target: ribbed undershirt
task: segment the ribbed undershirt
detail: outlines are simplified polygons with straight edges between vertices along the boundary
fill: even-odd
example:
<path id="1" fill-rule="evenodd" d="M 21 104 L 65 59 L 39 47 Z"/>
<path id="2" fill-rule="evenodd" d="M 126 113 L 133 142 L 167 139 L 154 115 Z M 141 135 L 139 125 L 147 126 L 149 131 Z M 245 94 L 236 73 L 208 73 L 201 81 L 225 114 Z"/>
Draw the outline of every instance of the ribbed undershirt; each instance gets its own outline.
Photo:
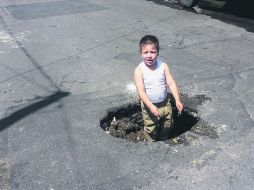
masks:
<path id="1" fill-rule="evenodd" d="M 167 95 L 167 88 L 166 81 L 163 64 L 160 60 L 157 60 L 157 68 L 154 70 L 148 69 L 150 68 L 146 66 L 144 62 L 141 62 L 140 65 L 142 71 L 143 79 L 145 90 L 150 101 L 154 103 L 159 103 L 165 100 L 165 99 Z"/>

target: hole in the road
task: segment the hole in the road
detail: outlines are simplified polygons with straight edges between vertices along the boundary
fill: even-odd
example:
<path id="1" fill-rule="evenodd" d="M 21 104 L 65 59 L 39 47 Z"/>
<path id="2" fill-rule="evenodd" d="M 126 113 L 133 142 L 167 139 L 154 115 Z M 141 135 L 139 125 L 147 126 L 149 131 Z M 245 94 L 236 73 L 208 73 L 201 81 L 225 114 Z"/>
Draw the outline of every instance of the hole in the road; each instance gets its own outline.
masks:
<path id="1" fill-rule="evenodd" d="M 173 111 L 174 124 L 170 132 L 170 139 L 164 142 L 174 145 L 177 144 L 188 144 L 192 141 L 197 140 L 201 136 L 206 136 L 213 139 L 218 137 L 215 127 L 210 126 L 199 117 L 196 110 L 196 106 L 201 104 L 205 101 L 212 100 L 203 95 L 196 96 L 191 98 L 185 95 L 182 95 L 183 102 L 185 103 L 185 108 L 181 115 L 178 114 L 177 110 L 173 101 L 171 102 Z M 122 138 L 127 140 L 136 142 L 140 141 L 144 141 L 143 128 L 144 127 L 143 122 L 141 110 L 140 103 L 133 103 L 117 108 L 113 108 L 107 112 L 106 116 L 100 121 L 100 127 L 107 133 L 117 138 Z"/>

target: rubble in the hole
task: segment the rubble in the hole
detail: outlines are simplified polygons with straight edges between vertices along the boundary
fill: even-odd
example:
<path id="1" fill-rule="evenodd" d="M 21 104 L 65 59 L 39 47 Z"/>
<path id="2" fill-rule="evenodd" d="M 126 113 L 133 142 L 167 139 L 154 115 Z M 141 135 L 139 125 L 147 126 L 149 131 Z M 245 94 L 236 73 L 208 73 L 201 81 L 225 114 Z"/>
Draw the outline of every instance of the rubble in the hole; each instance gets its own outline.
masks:
<path id="1" fill-rule="evenodd" d="M 125 117 L 118 119 L 115 117 L 114 116 L 112 120 L 109 125 L 110 126 L 105 126 L 105 123 L 104 125 L 106 133 L 110 133 L 113 136 L 119 138 L 123 138 L 132 141 L 142 141 L 144 140 L 143 129 L 143 121 L 141 112 L 140 112 L 132 114 L 129 118 Z"/>

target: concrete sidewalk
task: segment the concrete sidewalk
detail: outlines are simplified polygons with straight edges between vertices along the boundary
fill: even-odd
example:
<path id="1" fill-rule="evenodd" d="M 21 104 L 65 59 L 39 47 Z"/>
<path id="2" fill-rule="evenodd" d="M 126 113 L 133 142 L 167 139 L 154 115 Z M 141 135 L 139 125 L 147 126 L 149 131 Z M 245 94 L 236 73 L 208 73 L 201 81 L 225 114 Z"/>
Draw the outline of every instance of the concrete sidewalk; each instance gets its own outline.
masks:
<path id="1" fill-rule="evenodd" d="M 127 1 L 85 1 L 81 0 L 69 1 L 38 0 L 40 1 L 16 0 L 12 1 L 4 0 L 0 2 L 0 117 L 0 189 L 158 189 L 246 189 L 254 189 L 254 166 L 253 162 L 254 142 L 253 124 L 254 112 L 254 94 L 252 82 L 254 78 L 253 50 L 254 35 L 241 28 L 204 16 L 181 10 L 176 10 L 148 1 L 131 0 Z M 212 139 L 201 135 L 186 146 L 182 145 L 170 146 L 162 142 L 152 143 L 140 142 L 136 143 L 112 137 L 104 132 L 100 127 L 100 120 L 107 114 L 107 110 L 138 101 L 136 93 L 133 89 L 133 72 L 140 59 L 138 48 L 139 39 L 146 34 L 153 34 L 159 37 L 161 47 L 160 54 L 161 59 L 168 63 L 182 93 L 192 98 L 204 95 L 212 99 L 197 107 L 199 116 L 210 126 L 215 127 L 220 138 Z"/>

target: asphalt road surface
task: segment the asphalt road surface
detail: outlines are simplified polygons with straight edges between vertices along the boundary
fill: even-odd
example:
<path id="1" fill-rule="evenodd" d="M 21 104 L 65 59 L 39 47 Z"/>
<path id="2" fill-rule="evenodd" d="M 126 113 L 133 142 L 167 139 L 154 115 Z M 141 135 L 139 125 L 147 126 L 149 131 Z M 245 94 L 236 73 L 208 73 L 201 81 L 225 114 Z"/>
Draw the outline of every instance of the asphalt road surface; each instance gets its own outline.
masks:
<path id="1" fill-rule="evenodd" d="M 199 14 L 190 11 L 175 9 L 143 0 L 94 1 L 78 0 L 69 1 L 39 0 L 1 0 L 0 5 L 0 140 L 0 189 L 40 190 L 119 189 L 190 189 L 201 190 L 205 189 L 250 190 L 254 189 L 254 134 L 253 130 L 254 108 L 254 93 L 253 89 L 254 71 L 254 34 L 243 27 L 222 21 L 207 15 Z M 216 130 L 218 138 L 210 138 L 206 136 L 198 135 L 188 145 L 178 144 L 174 146 L 161 142 L 152 143 L 140 142 L 136 143 L 113 137 L 105 133 L 100 127 L 100 120 L 106 115 L 108 110 L 137 102 L 138 98 L 133 85 L 133 70 L 141 60 L 138 50 L 138 42 L 144 34 L 154 34 L 159 38 L 161 47 L 160 58 L 168 63 L 182 93 L 190 101 L 196 101 L 198 97 L 206 97 L 208 101 L 204 101 L 196 107 L 199 117 L 209 126 Z"/>

